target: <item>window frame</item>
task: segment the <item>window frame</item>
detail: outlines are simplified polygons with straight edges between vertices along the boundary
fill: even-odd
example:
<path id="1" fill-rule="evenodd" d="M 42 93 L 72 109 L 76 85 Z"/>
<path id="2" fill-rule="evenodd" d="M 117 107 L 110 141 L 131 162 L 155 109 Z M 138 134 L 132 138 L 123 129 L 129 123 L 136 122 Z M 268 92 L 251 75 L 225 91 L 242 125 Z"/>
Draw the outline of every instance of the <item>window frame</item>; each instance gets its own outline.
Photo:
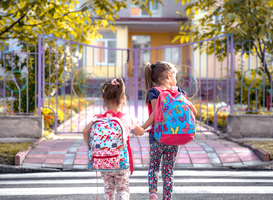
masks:
<path id="1" fill-rule="evenodd" d="M 102 46 L 105 48 L 101 48 L 99 47 L 103 47 L 98 45 L 97 51 L 98 49 L 97 65 L 113 66 L 115 66 L 116 62 L 116 52 L 115 55 L 115 62 L 111 63 L 108 62 L 108 53 L 109 49 L 108 44 L 109 41 L 115 41 L 113 42 L 117 43 L 116 37 L 115 39 L 113 38 L 103 38 L 101 39 L 97 39 L 98 43 L 100 42 L 104 42 L 105 46 Z M 105 56 L 104 58 L 104 62 L 99 62 L 99 51 L 103 51 L 103 55 Z M 116 51 L 115 49 L 114 51 Z"/>
<path id="2" fill-rule="evenodd" d="M 131 14 L 130 12 L 130 17 L 151 17 L 147 14 L 144 15 L 142 12 L 142 11 L 139 6 L 133 5 L 135 4 L 130 4 L 131 7 L 129 8 L 134 7 L 138 7 L 140 10 L 140 14 L 138 15 L 131 15 Z M 150 10 L 152 14 L 151 18 L 152 17 L 161 17 L 162 15 L 162 6 L 159 2 L 155 2 L 153 3 L 158 3 L 159 6 L 158 11 L 161 13 L 157 15 L 154 15 L 152 12 L 152 10 Z M 149 3 L 149 7 L 152 8 L 152 4 L 150 0 L 148 3 Z"/>

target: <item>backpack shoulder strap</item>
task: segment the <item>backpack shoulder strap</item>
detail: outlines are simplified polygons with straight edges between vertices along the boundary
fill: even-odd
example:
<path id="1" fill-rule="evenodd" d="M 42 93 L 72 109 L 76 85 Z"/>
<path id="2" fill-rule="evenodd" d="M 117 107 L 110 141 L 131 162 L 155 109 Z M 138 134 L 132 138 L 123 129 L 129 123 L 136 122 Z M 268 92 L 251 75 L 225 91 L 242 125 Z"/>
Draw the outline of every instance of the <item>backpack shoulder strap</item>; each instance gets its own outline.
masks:
<path id="1" fill-rule="evenodd" d="M 115 111 L 109 110 L 103 114 L 100 114 L 94 115 L 99 118 L 107 117 L 108 116 L 106 115 L 111 113 L 113 117 L 116 117 L 120 119 L 121 118 L 125 115 L 127 114 L 122 112 L 121 111 L 117 113 L 113 112 Z"/>
<path id="2" fill-rule="evenodd" d="M 171 91 L 178 92 L 178 86 L 171 86 Z"/>
<path id="3" fill-rule="evenodd" d="M 103 114 L 98 114 L 93 116 L 95 117 L 95 116 L 99 118 L 103 118 Z"/>
<path id="4" fill-rule="evenodd" d="M 160 92 L 163 90 L 161 87 L 152 87 L 154 88 Z"/>

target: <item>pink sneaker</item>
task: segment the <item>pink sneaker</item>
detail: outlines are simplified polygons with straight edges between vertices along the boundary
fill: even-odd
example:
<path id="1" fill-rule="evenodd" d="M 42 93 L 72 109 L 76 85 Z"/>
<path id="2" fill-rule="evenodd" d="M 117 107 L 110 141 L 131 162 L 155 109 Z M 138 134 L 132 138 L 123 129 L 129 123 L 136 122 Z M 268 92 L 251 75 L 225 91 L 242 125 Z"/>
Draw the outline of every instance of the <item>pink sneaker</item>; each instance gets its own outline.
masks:
<path id="1" fill-rule="evenodd" d="M 157 194 L 155 193 L 150 193 L 150 195 L 149 200 L 157 200 L 158 198 L 157 199 Z"/>

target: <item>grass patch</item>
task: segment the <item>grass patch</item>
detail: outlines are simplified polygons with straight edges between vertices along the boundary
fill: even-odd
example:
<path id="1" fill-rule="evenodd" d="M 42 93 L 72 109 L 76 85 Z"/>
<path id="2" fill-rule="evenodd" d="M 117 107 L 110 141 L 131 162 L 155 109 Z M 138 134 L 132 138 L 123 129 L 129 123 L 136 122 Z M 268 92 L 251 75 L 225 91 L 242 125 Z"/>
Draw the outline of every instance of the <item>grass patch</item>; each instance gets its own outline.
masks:
<path id="1" fill-rule="evenodd" d="M 15 163 L 15 156 L 18 152 L 26 150 L 31 144 L 33 142 L 25 142 L 21 143 L 0 143 L 0 164 L 14 165 Z"/>
<path id="2" fill-rule="evenodd" d="M 255 148 L 260 148 L 269 153 L 270 156 L 270 160 L 273 160 L 273 142 L 272 140 L 264 141 L 256 141 L 250 140 L 246 140 L 243 142 L 250 144 Z"/>

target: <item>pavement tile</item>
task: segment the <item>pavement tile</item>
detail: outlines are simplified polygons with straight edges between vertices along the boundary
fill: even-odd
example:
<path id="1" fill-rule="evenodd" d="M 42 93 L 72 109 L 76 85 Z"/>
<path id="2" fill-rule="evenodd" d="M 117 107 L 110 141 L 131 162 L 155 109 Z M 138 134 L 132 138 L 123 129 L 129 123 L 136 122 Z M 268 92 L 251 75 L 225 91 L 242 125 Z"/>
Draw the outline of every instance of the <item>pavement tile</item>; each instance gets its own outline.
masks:
<path id="1" fill-rule="evenodd" d="M 67 156 L 64 154 L 47 154 L 46 157 L 46 159 L 50 159 L 49 158 L 53 159 L 54 158 L 59 159 L 63 159 Z"/>
<path id="2" fill-rule="evenodd" d="M 176 159 L 176 163 L 185 164 L 187 163 L 191 164 L 191 161 L 189 157 L 187 158 L 178 158 Z"/>
<path id="3" fill-rule="evenodd" d="M 187 153 L 179 153 L 177 156 L 177 158 L 185 158 L 189 157 L 189 154 Z"/>
<path id="4" fill-rule="evenodd" d="M 88 159 L 87 158 L 85 159 L 75 159 L 73 163 L 75 165 L 87 165 L 88 163 Z"/>
<path id="5" fill-rule="evenodd" d="M 24 161 L 24 163 L 43 163 L 45 159 L 43 158 L 26 158 Z"/>
<path id="6" fill-rule="evenodd" d="M 74 159 L 76 155 L 77 154 L 66 154 L 65 160 L 66 159 Z"/>
<path id="7" fill-rule="evenodd" d="M 134 159 L 133 162 L 135 164 L 142 164 L 142 163 L 141 159 Z"/>
<path id="8" fill-rule="evenodd" d="M 239 157 L 243 156 L 241 157 L 248 156 L 255 156 L 257 155 L 253 152 L 241 152 L 237 153 L 236 151 L 236 153 Z"/>
<path id="9" fill-rule="evenodd" d="M 148 158 L 144 158 L 142 159 L 143 163 L 149 163 L 150 161 L 150 159 Z"/>
<path id="10" fill-rule="evenodd" d="M 62 164 L 44 164 L 46 163 L 42 164 L 42 168 L 62 168 Z"/>
<path id="11" fill-rule="evenodd" d="M 193 167 L 208 168 L 212 168 L 213 167 L 212 164 L 193 164 Z"/>
<path id="12" fill-rule="evenodd" d="M 44 158 L 48 155 L 46 154 L 41 154 L 33 153 L 29 153 L 27 156 L 27 158 Z"/>
<path id="13" fill-rule="evenodd" d="M 88 165 L 73 165 L 73 169 L 87 169 Z"/>
<path id="14" fill-rule="evenodd" d="M 144 166 L 145 165 L 139 164 L 135 164 L 134 162 L 134 167 L 140 168 Z"/>
<path id="15" fill-rule="evenodd" d="M 241 162 L 255 161 L 260 161 L 260 158 L 258 156 L 254 155 L 250 156 L 244 156 L 239 158 L 243 161 Z"/>
<path id="16" fill-rule="evenodd" d="M 224 163 L 223 166 L 243 166 L 243 163 L 239 162 L 240 163 Z"/>
<path id="17" fill-rule="evenodd" d="M 243 147 L 242 147 L 232 147 L 232 150 L 235 151 L 246 151 L 250 149 Z"/>
<path id="18" fill-rule="evenodd" d="M 23 163 L 22 165 L 23 167 L 34 168 L 41 168 L 42 166 L 42 164 L 40 163 Z"/>
<path id="19" fill-rule="evenodd" d="M 212 166 L 215 167 L 222 167 L 224 165 L 220 163 L 212 163 Z"/>
<path id="20" fill-rule="evenodd" d="M 216 157 L 212 157 L 214 158 L 210 158 L 210 162 L 213 164 L 217 163 L 221 163 L 220 159 Z"/>
<path id="21" fill-rule="evenodd" d="M 150 155 L 148 154 L 142 154 L 142 157 L 145 158 L 150 158 Z"/>
<path id="22" fill-rule="evenodd" d="M 61 159 L 57 158 L 48 158 L 44 160 L 44 164 L 62 164 L 64 161 L 64 157 L 63 159 L 59 158 Z"/>
<path id="23" fill-rule="evenodd" d="M 215 153 L 207 153 L 208 157 L 213 158 L 213 157 L 217 157 L 219 156 Z"/>
<path id="24" fill-rule="evenodd" d="M 78 154 L 83 154 L 87 155 L 89 153 L 87 152 L 77 152 L 75 153 Z M 71 154 L 73 154 L 76 152 L 73 153 Z"/>
<path id="25" fill-rule="evenodd" d="M 62 168 L 65 172 L 65 170 L 69 170 L 73 169 L 73 164 L 63 164 Z"/>
<path id="26" fill-rule="evenodd" d="M 133 153 L 132 155 L 134 159 L 139 158 L 140 159 L 141 158 L 141 154 L 135 154 Z"/>
<path id="27" fill-rule="evenodd" d="M 76 150 L 79 152 L 87 152 L 88 151 L 88 147 L 80 147 Z"/>
<path id="28" fill-rule="evenodd" d="M 46 152 L 50 151 L 50 148 L 36 148 L 36 147 L 30 151 L 39 152 Z"/>
<path id="29" fill-rule="evenodd" d="M 209 158 L 191 158 L 191 162 L 194 164 L 210 164 L 211 163 Z"/>
<path id="30" fill-rule="evenodd" d="M 188 153 L 191 154 L 206 154 L 206 152 L 204 151 L 190 151 L 189 149 Z"/>
<path id="31" fill-rule="evenodd" d="M 72 153 L 75 152 L 73 153 L 77 152 L 78 147 L 72 147 L 68 149 L 67 151 L 68 153 Z"/>
<path id="32" fill-rule="evenodd" d="M 48 154 L 67 154 L 67 152 L 65 151 L 51 151 L 53 152 L 49 151 Z"/>
<path id="33" fill-rule="evenodd" d="M 223 139 L 219 139 L 218 135 L 208 131 L 208 129 L 201 127 L 204 132 L 200 133 L 201 132 L 196 133 L 194 140 L 185 145 L 180 145 L 179 152 L 176 161 L 175 167 L 187 168 L 188 167 L 217 167 L 237 165 L 246 165 L 264 163 L 252 151 L 247 148 L 243 147 L 236 143 Z M 62 168 L 65 170 L 72 169 L 87 169 L 88 161 L 87 155 L 88 151 L 88 145 L 86 145 L 83 139 L 62 139 L 60 140 L 48 140 L 41 143 L 35 148 L 31 150 L 24 162 L 23 165 L 35 165 L 39 167 Z M 148 137 L 131 137 L 130 140 L 135 166 L 141 167 L 145 166 L 149 166 L 149 157 L 150 146 Z M 35 163 L 28 163 L 28 161 L 32 161 Z M 37 163 L 39 161 L 42 163 Z"/>
<path id="34" fill-rule="evenodd" d="M 221 157 L 237 157 L 237 154 L 233 152 L 227 153 L 218 153 L 217 151 L 218 156 Z"/>
<path id="35" fill-rule="evenodd" d="M 65 159 L 63 163 L 63 165 L 72 165 L 74 161 L 74 159 Z"/>
<path id="36" fill-rule="evenodd" d="M 231 148 L 223 147 L 224 148 L 220 147 L 214 147 L 212 148 L 216 151 L 232 151 L 232 149 Z"/>
<path id="37" fill-rule="evenodd" d="M 251 165 L 260 164 L 264 162 L 260 160 L 261 161 L 251 161 L 243 162 L 244 165 Z"/>
<path id="38" fill-rule="evenodd" d="M 226 163 L 237 163 L 242 161 L 238 158 L 240 157 L 235 156 L 237 157 L 233 156 L 235 157 L 220 157 L 220 159 L 223 164 Z"/>
<path id="39" fill-rule="evenodd" d="M 193 167 L 193 165 L 191 164 L 187 164 L 177 163 L 173 166 L 178 167 Z"/>
<path id="40" fill-rule="evenodd" d="M 207 158 L 208 157 L 206 153 L 193 153 L 189 152 L 190 157 L 193 158 Z"/>
<path id="41" fill-rule="evenodd" d="M 76 154 L 75 159 L 88 159 L 88 158 L 86 154 Z"/>

